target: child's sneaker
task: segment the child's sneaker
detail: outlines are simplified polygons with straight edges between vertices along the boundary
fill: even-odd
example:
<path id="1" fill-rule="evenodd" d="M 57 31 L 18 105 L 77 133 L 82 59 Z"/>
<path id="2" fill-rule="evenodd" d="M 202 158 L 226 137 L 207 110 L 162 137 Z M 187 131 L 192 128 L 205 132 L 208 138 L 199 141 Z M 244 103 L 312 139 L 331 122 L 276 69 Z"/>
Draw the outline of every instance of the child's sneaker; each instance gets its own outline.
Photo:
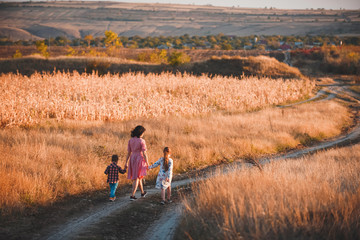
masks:
<path id="1" fill-rule="evenodd" d="M 168 198 L 167 203 L 172 203 L 172 201 L 173 200 L 169 199 Z"/>
<path id="2" fill-rule="evenodd" d="M 111 201 L 112 203 L 113 199 L 112 196 L 111 198 L 110 196 L 109 201 Z"/>
<path id="3" fill-rule="evenodd" d="M 135 196 L 130 196 L 130 201 L 133 201 L 137 199 Z"/>
<path id="4" fill-rule="evenodd" d="M 161 204 L 164 205 L 165 205 L 165 201 L 161 201 Z"/>
<path id="5" fill-rule="evenodd" d="M 145 197 L 147 194 L 147 192 L 145 190 L 144 193 L 141 194 L 141 197 Z"/>

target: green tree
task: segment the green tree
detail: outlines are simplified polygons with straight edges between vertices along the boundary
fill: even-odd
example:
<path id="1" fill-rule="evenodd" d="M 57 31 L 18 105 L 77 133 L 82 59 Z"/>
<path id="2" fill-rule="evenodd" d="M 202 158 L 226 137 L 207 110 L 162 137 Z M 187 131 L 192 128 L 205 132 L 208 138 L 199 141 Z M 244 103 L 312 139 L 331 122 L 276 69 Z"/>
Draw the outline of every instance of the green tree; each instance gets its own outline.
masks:
<path id="1" fill-rule="evenodd" d="M 64 46 L 69 43 L 69 40 L 64 36 L 59 36 L 55 38 L 54 44 L 58 46 Z"/>
<path id="2" fill-rule="evenodd" d="M 43 56 L 47 58 L 50 56 L 49 52 L 47 50 L 48 46 L 46 45 L 44 41 L 36 41 L 36 45 L 37 49 L 41 54 Z"/>
<path id="3" fill-rule="evenodd" d="M 156 51 L 150 55 L 150 62 L 153 63 L 159 63 L 159 64 L 163 63 L 167 63 L 168 59 L 167 55 L 167 51 L 164 49 L 160 51 Z"/>
<path id="4" fill-rule="evenodd" d="M 221 49 L 224 50 L 232 50 L 232 48 L 231 44 L 227 43 L 228 42 L 223 42 L 221 45 Z"/>
<path id="5" fill-rule="evenodd" d="M 104 42 L 105 46 L 107 49 L 107 54 L 110 56 L 116 56 L 118 52 L 117 49 L 123 46 L 121 41 L 117 34 L 111 31 L 105 31 L 105 37 Z"/>
<path id="6" fill-rule="evenodd" d="M 91 35 L 86 35 L 84 38 L 85 42 L 86 40 L 87 42 L 88 47 L 90 47 L 90 44 L 93 39 L 93 36 Z"/>
<path id="7" fill-rule="evenodd" d="M 117 34 L 111 31 L 105 31 L 105 39 L 104 41 L 105 45 L 107 48 L 112 47 L 122 47 L 122 41 L 121 43 L 120 39 Z"/>

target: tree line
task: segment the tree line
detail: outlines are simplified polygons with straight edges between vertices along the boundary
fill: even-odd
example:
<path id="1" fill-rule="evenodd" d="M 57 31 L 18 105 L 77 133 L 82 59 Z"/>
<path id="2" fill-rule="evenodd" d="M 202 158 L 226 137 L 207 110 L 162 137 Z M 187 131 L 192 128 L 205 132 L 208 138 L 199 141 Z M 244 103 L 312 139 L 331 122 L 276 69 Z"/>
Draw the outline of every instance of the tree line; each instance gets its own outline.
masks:
<path id="1" fill-rule="evenodd" d="M 6 37 L 0 37 L 0 45 L 12 45 L 27 46 L 43 44 L 49 46 L 75 46 L 90 47 L 119 48 L 123 47 L 130 48 L 157 48 L 166 49 L 170 48 L 179 49 L 210 49 L 233 50 L 238 50 L 246 48 L 252 49 L 271 50 L 278 50 L 282 44 L 288 44 L 295 47 L 295 43 L 302 43 L 302 45 L 315 45 L 319 46 L 328 45 L 360 45 L 360 36 L 327 36 L 329 35 L 313 36 L 309 35 L 303 36 L 265 36 L 261 35 L 239 36 L 231 36 L 220 33 L 216 35 L 200 36 L 190 36 L 188 33 L 181 36 L 168 36 L 148 37 L 132 36 L 133 37 L 120 36 L 116 33 L 112 31 L 105 31 L 104 36 L 95 37 L 91 35 L 87 35 L 82 38 L 78 38 L 70 39 L 64 36 L 60 36 L 37 41 L 27 40 L 22 40 L 14 41 Z"/>

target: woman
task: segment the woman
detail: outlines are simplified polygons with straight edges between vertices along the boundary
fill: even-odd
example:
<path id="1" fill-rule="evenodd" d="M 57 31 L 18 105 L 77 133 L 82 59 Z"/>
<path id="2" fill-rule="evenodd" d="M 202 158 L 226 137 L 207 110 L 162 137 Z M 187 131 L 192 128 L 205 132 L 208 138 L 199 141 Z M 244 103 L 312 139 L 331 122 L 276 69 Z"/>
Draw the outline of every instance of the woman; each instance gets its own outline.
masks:
<path id="1" fill-rule="evenodd" d="M 142 138 L 146 129 L 141 125 L 135 127 L 135 128 L 131 133 L 131 138 L 128 143 L 128 152 L 125 165 L 125 169 L 129 168 L 128 169 L 128 178 L 133 180 L 132 194 L 130 197 L 130 201 L 136 200 L 135 193 L 139 185 L 141 192 L 141 197 L 145 197 L 147 193 L 143 188 L 142 177 L 146 176 L 146 172 L 148 164 L 148 158 L 146 152 L 146 147 L 145 140 Z M 129 160 L 129 165 L 127 164 Z"/>

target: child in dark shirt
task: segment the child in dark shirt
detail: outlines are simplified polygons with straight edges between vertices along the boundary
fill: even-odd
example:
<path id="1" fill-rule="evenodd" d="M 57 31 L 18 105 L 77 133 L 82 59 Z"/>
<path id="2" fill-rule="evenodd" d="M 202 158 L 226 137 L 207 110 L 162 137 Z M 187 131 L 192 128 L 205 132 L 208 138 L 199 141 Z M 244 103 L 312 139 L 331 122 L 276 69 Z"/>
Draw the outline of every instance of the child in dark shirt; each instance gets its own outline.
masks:
<path id="1" fill-rule="evenodd" d="M 118 155 L 112 155 L 112 162 L 106 169 L 104 173 L 107 175 L 108 175 L 107 182 L 109 183 L 110 189 L 110 196 L 109 200 L 113 202 L 116 198 L 115 195 L 116 189 L 118 185 L 119 176 L 119 172 L 122 174 L 126 173 L 126 169 L 121 169 L 121 167 L 117 165 L 118 159 Z"/>

